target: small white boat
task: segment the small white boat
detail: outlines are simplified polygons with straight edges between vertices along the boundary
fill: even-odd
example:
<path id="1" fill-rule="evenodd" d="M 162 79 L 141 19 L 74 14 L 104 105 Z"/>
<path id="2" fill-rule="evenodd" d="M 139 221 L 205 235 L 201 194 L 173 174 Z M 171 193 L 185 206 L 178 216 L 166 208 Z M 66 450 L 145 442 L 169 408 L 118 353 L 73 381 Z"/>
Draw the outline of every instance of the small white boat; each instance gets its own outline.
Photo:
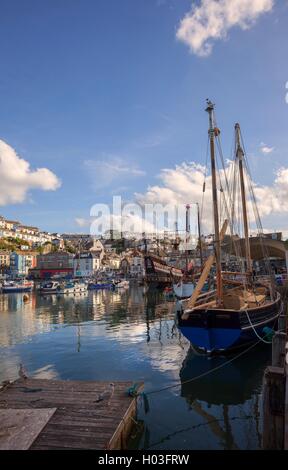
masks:
<path id="1" fill-rule="evenodd" d="M 119 281 L 114 281 L 113 284 L 114 284 L 114 288 L 129 288 L 129 281 L 127 280 L 117 280 Z"/>
<path id="2" fill-rule="evenodd" d="M 40 290 L 39 288 L 41 294 L 53 294 L 60 293 L 60 292 L 62 288 L 59 282 L 55 281 L 48 281 L 40 286 Z"/>
<path id="3" fill-rule="evenodd" d="M 185 299 L 191 297 L 192 294 L 194 290 L 195 286 L 193 282 L 186 282 L 180 281 L 179 283 L 175 284 L 173 284 L 173 289 L 174 293 L 178 299 Z"/>
<path id="4" fill-rule="evenodd" d="M 83 282 L 73 281 L 67 281 L 61 288 L 60 292 L 58 293 L 65 294 L 81 294 L 87 292 L 88 288 L 87 284 Z"/>

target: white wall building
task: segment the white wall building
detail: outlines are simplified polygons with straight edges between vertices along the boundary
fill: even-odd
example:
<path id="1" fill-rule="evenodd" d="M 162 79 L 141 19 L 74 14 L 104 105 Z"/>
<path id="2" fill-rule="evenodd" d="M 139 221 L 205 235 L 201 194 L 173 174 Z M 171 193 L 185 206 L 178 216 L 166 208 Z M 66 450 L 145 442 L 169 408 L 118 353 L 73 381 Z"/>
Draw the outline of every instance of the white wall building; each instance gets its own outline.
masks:
<path id="1" fill-rule="evenodd" d="M 89 277 L 95 274 L 95 272 L 99 270 L 101 266 L 101 261 L 99 253 L 83 252 L 75 255 L 73 260 L 74 276 L 79 277 Z"/>

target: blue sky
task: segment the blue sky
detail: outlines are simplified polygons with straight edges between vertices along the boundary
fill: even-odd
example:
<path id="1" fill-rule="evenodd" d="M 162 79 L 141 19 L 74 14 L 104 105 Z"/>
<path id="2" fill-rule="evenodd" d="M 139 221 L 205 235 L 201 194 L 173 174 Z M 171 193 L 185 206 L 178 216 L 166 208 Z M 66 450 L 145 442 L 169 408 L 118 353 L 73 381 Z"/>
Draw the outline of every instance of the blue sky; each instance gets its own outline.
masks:
<path id="1" fill-rule="evenodd" d="M 217 122 L 222 131 L 222 140 L 225 156 L 230 157 L 234 122 L 240 122 L 250 160 L 254 181 L 262 187 L 264 196 L 275 183 L 276 171 L 287 168 L 288 132 L 288 105 L 285 101 L 285 84 L 288 80 L 288 1 L 282 0 L 263 0 L 265 9 L 248 28 L 228 24 L 226 37 L 215 39 L 209 55 L 204 57 L 198 49 L 190 50 L 188 43 L 176 37 L 180 23 L 191 10 L 192 0 L 24 0 L 0 0 L 0 138 L 30 164 L 31 171 L 46 167 L 51 173 L 37 175 L 37 184 L 27 184 L 17 203 L 13 197 L 2 202 L 0 214 L 51 231 L 88 231 L 89 227 L 79 227 L 75 219 L 88 219 L 91 206 L 98 202 L 110 203 L 113 194 L 121 194 L 124 199 L 132 201 L 135 192 L 145 195 L 149 186 L 166 186 L 161 171 L 189 161 L 205 164 L 207 137 L 207 116 L 204 110 L 206 97 L 211 98 L 217 105 Z M 263 225 L 268 228 L 288 229 L 288 207 L 279 200 L 270 203 L 283 208 L 275 214 L 263 210 Z M 281 191 L 288 196 L 288 173 L 282 172 L 278 178 Z M 45 189 L 41 181 L 47 177 L 47 184 Z M 202 2 L 192 2 L 201 9 Z M 216 0 L 201 0 L 209 4 Z M 278 197 L 278 185 L 273 196 Z M 51 177 L 57 175 L 58 183 Z"/>

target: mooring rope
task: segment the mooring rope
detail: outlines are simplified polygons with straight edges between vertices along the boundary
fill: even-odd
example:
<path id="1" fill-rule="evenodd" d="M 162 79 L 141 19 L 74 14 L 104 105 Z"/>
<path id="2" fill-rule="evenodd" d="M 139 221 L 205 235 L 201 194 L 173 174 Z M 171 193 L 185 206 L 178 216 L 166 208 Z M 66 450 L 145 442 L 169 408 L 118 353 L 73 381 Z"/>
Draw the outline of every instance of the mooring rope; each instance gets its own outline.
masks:
<path id="1" fill-rule="evenodd" d="M 273 342 L 271 341 L 267 341 L 258 334 L 253 324 L 252 323 L 248 313 L 246 309 L 245 311 L 246 315 L 248 319 L 249 323 L 257 338 L 261 341 L 266 344 L 270 344 Z M 269 334 L 268 332 L 267 334 Z"/>
<path id="2" fill-rule="evenodd" d="M 220 369 L 233 362 L 247 353 L 259 344 L 262 340 L 262 337 L 258 342 L 254 343 L 249 347 L 242 351 L 237 355 L 232 358 L 208 371 L 202 373 L 197 376 L 192 377 L 192 378 L 182 382 L 164 387 L 160 389 L 153 390 L 146 392 L 145 393 L 146 396 L 164 391 L 181 386 L 182 385 L 198 380 Z M 270 333 L 266 333 L 264 337 L 268 335 Z"/>

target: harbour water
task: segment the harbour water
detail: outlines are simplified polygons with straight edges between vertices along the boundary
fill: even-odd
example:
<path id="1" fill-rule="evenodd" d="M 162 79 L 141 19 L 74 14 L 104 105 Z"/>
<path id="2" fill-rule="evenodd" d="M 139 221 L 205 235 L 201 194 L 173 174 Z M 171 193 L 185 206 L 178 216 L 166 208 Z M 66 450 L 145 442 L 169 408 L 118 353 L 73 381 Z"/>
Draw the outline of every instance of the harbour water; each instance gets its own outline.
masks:
<path id="1" fill-rule="evenodd" d="M 231 362 L 231 357 L 208 358 L 193 352 L 185 338 L 181 336 L 174 322 L 175 303 L 166 301 L 160 292 L 145 293 L 142 287 L 133 287 L 128 290 L 115 292 L 107 291 L 92 291 L 78 297 L 30 294 L 29 302 L 24 302 L 22 294 L 0 294 L 0 381 L 17 379 L 19 364 L 23 365 L 29 376 L 52 379 L 143 381 L 147 395 L 146 407 L 143 399 L 139 399 L 139 418 L 144 421 L 144 431 L 140 440 L 132 445 L 147 449 L 259 449 L 261 445 L 262 422 L 261 395 L 263 371 L 271 358 L 271 349 L 264 345 L 257 346 Z M 215 368 L 219 368 L 192 382 L 192 378 L 206 373 Z"/>

